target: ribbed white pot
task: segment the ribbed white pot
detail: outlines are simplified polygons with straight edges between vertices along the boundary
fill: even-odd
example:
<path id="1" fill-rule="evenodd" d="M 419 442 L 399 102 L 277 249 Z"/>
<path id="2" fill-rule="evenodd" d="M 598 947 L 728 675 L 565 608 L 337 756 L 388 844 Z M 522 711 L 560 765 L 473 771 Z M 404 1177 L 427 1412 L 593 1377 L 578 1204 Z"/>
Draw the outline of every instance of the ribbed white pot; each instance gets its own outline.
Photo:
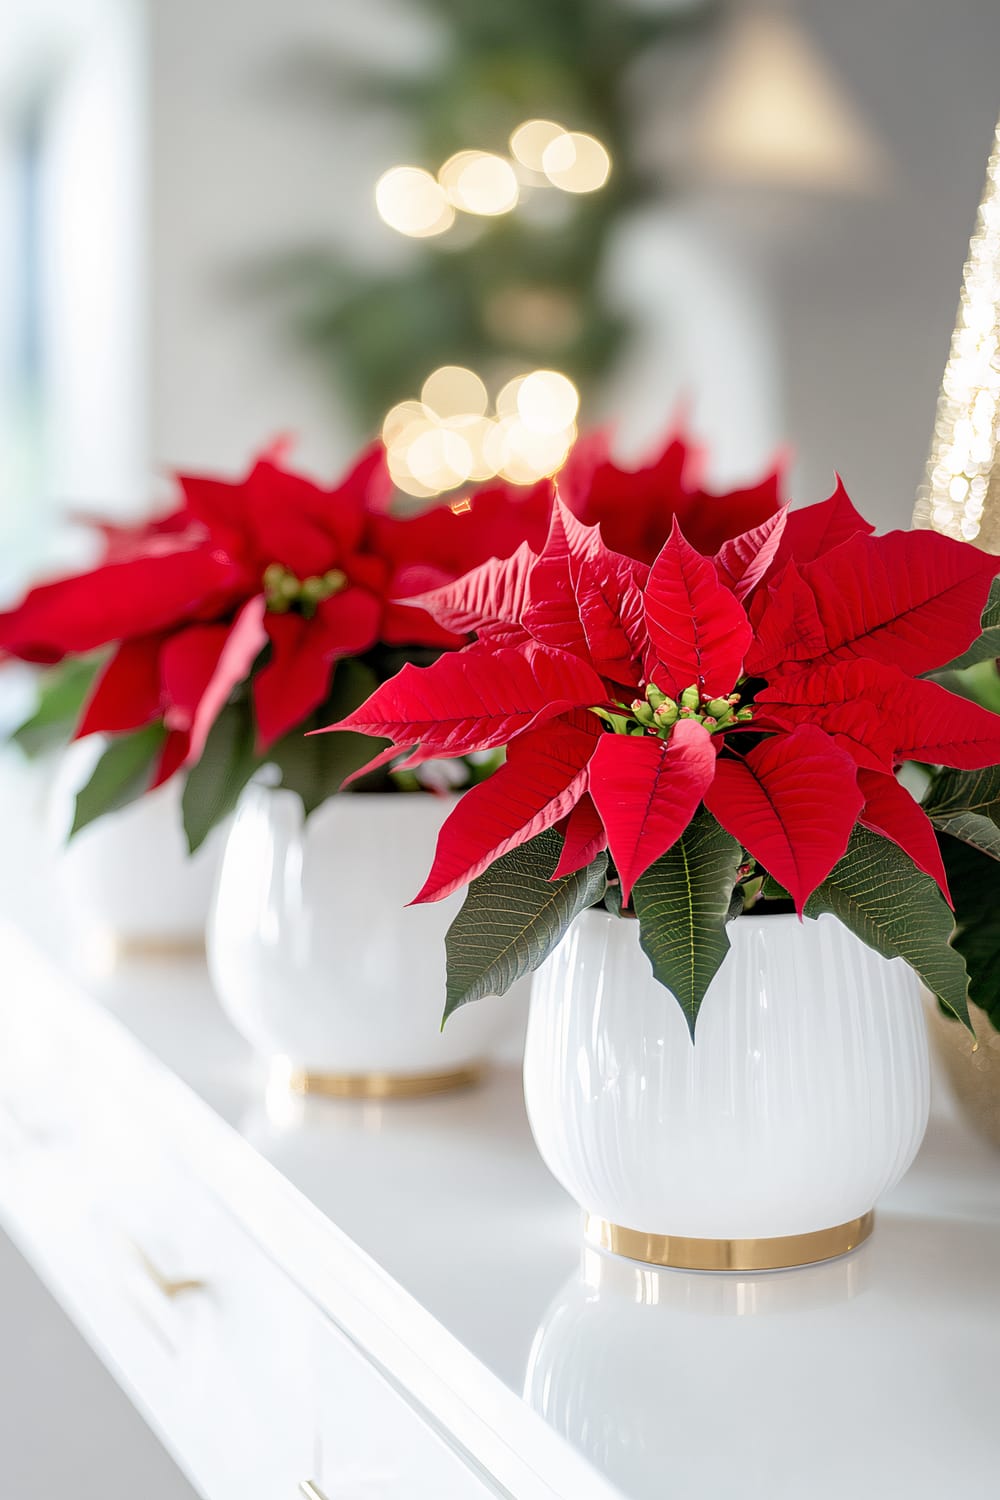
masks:
<path id="1" fill-rule="evenodd" d="M 100 817 L 69 840 L 77 791 L 86 783 L 107 743 L 96 735 L 72 744 L 63 756 L 50 789 L 47 819 L 56 875 L 73 927 L 80 935 L 108 937 L 124 947 L 191 945 L 203 940 L 223 834 L 215 830 L 193 856 L 189 854 L 183 829 L 181 805 L 182 785 L 179 776 L 123 808 Z"/>
<path id="2" fill-rule="evenodd" d="M 207 952 L 212 979 L 225 1012 L 258 1053 L 314 1080 L 317 1091 L 352 1092 L 349 1081 L 376 1078 L 395 1080 L 433 1078 L 476 1066 L 489 1057 L 508 1024 L 502 1006 L 465 1006 L 440 1030 L 445 994 L 445 933 L 462 904 L 463 892 L 438 903 L 408 907 L 430 869 L 440 825 L 454 806 L 454 797 L 425 794 L 346 794 L 333 798 L 305 820 L 300 799 L 291 791 L 254 784 L 243 794 L 225 847 L 208 932 Z"/>
<path id="3" fill-rule="evenodd" d="M 729 926 L 731 949 L 703 1002 L 694 1045 L 674 998 L 655 981 L 638 941 L 638 924 L 594 910 L 581 916 L 534 978 L 524 1066 L 525 1098 L 536 1143 L 551 1172 L 597 1224 L 603 1243 L 622 1249 L 640 1236 L 731 1242 L 816 1234 L 861 1219 L 908 1168 L 922 1140 L 929 1109 L 929 1068 L 919 983 L 902 960 L 884 960 L 830 916 L 800 922 L 794 916 L 741 917 Z M 636 1232 L 613 1243 L 605 1225 Z M 775 1264 L 822 1257 L 808 1251 Z"/>

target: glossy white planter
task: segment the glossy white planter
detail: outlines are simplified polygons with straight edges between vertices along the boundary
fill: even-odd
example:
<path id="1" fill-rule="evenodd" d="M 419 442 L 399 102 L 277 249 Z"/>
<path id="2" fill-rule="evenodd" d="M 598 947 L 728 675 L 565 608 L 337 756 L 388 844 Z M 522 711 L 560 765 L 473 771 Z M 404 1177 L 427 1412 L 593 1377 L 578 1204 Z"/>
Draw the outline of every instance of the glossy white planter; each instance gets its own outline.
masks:
<path id="1" fill-rule="evenodd" d="M 194 856 L 189 855 L 183 829 L 181 809 L 182 784 L 178 777 L 137 801 L 90 824 L 67 842 L 73 819 L 76 792 L 87 781 L 105 745 L 97 736 L 70 745 L 58 768 L 49 794 L 48 823 L 56 874 L 73 930 L 85 941 L 109 939 L 125 953 L 200 947 L 203 941 L 223 834 L 216 830 Z"/>
<path id="2" fill-rule="evenodd" d="M 731 950 L 705 998 L 693 1046 L 680 1007 L 653 978 L 634 923 L 591 910 L 578 920 L 534 979 L 525 1058 L 525 1097 L 536 1144 L 551 1171 L 588 1215 L 588 1238 L 635 1258 L 696 1269 L 763 1269 L 825 1258 L 851 1248 L 870 1232 L 872 1205 L 904 1174 L 921 1142 L 929 1109 L 929 1067 L 919 984 L 904 962 L 883 960 L 830 916 L 802 922 L 791 916 L 742 917 L 730 926 Z"/>
<path id="3" fill-rule="evenodd" d="M 252 784 L 241 799 L 223 856 L 207 942 L 210 970 L 219 998 L 231 1021 L 261 1055 L 276 1062 L 295 1088 L 322 1093 L 375 1096 L 428 1092 L 470 1081 L 508 1025 L 502 1003 L 464 1007 L 440 1030 L 445 992 L 445 933 L 462 903 L 463 893 L 433 904 L 408 907 L 430 867 L 440 826 L 455 800 L 426 794 L 346 794 L 332 799 L 305 821 L 300 799 L 290 791 Z"/>

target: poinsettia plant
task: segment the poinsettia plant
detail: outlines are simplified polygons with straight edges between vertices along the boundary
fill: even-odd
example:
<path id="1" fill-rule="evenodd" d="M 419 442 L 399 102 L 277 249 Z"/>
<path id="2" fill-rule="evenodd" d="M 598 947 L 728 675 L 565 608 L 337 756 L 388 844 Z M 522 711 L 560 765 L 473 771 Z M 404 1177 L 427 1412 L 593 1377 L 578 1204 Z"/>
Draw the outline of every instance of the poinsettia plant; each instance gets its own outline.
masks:
<path id="1" fill-rule="evenodd" d="M 548 479 L 528 491 L 498 482 L 416 515 L 393 514 L 391 485 L 382 447 L 371 447 L 339 484 L 327 489 L 285 467 L 279 444 L 236 483 L 203 476 L 179 476 L 179 503 L 167 514 L 130 528 L 93 521 L 104 542 L 100 564 L 82 574 L 33 588 L 16 608 L 0 615 L 0 657 L 6 654 L 44 665 L 38 710 L 14 736 L 27 751 L 100 732 L 111 741 L 77 800 L 74 830 L 179 775 L 184 779 L 183 818 L 192 850 L 232 808 L 247 779 L 266 761 L 278 765 L 284 784 L 300 793 L 308 813 L 347 784 L 355 790 L 459 789 L 484 779 L 500 755 L 435 758 L 413 772 L 383 766 L 360 780 L 354 775 L 371 751 L 368 739 L 348 731 L 319 746 L 307 731 L 346 714 L 405 662 L 427 663 L 470 638 L 401 599 L 454 579 L 485 559 L 544 542 L 555 488 Z M 751 488 L 715 497 L 702 485 L 703 454 L 678 434 L 647 465 L 627 473 L 614 467 L 603 434 L 579 443 L 561 480 L 578 514 L 602 521 L 613 544 L 653 555 L 674 513 L 712 537 L 722 515 L 751 526 L 778 506 L 781 475 L 776 469 Z"/>
<path id="2" fill-rule="evenodd" d="M 798 510 L 781 509 L 776 495 L 746 526 L 746 503 L 707 502 L 686 515 L 675 505 L 660 549 L 614 550 L 598 526 L 583 525 L 558 498 L 543 547 L 527 545 L 415 600 L 447 631 L 475 633 L 475 643 L 424 668 L 410 664 L 333 726 L 389 741 L 374 763 L 408 750 L 406 764 L 505 746 L 506 764 L 461 800 L 442 829 L 434 863 L 416 902 L 436 901 L 468 884 L 466 901 L 449 934 L 446 1015 L 467 1001 L 504 990 L 544 959 L 580 910 L 599 902 L 638 921 L 640 940 L 656 976 L 681 1004 L 692 1031 L 704 995 L 728 949 L 727 922 L 750 908 L 834 914 L 879 953 L 903 957 L 953 1012 L 967 1021 L 968 950 L 956 945 L 946 862 L 939 838 L 962 838 L 948 818 L 947 786 L 923 809 L 895 774 L 907 760 L 968 773 L 1000 763 L 1000 718 L 925 675 L 963 660 L 980 631 L 997 559 L 933 532 L 874 534 L 840 485 L 827 501 Z"/>
<path id="3" fill-rule="evenodd" d="M 102 733 L 110 742 L 78 798 L 74 829 L 181 774 L 185 825 L 192 850 L 233 807 L 243 785 L 264 761 L 279 765 L 284 784 L 299 792 L 308 812 L 334 793 L 370 753 L 370 741 L 349 732 L 320 748 L 305 731 L 351 710 L 405 661 L 429 661 L 468 639 L 399 598 L 453 579 L 492 554 L 506 555 L 525 537 L 544 538 L 550 498 L 540 489 L 519 498 L 499 490 L 409 517 L 390 512 L 391 487 L 381 447 L 372 447 L 337 486 L 325 488 L 286 467 L 277 449 L 263 456 L 240 482 L 181 475 L 179 504 L 166 515 L 134 527 L 104 526 L 101 563 L 84 573 L 34 587 L 16 607 L 0 616 L 0 653 L 44 665 L 39 709 L 15 736 L 27 750 L 67 738 Z M 429 768 L 422 778 L 380 776 L 367 784 L 371 790 L 455 786 L 477 781 L 490 767 L 475 759 L 457 768 Z"/>

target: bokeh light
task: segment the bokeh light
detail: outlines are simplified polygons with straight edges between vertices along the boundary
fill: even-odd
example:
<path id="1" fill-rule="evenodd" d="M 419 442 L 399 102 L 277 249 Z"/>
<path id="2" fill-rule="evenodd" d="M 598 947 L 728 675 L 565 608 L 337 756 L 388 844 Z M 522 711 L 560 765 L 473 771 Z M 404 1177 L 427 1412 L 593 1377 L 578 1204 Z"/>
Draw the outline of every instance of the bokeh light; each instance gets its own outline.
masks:
<path id="1" fill-rule="evenodd" d="M 550 120 L 542 119 L 533 119 L 524 122 L 515 129 L 510 137 L 510 150 L 515 159 L 531 171 L 539 173 L 544 172 L 543 159 L 545 151 L 552 142 L 566 133 L 564 126 Z"/>
<path id="2" fill-rule="evenodd" d="M 528 375 L 519 383 L 516 393 L 517 414 L 524 427 L 533 432 L 544 435 L 559 434 L 569 429 L 575 421 L 579 406 L 579 395 L 575 386 L 565 375 L 553 370 L 536 370 Z"/>
<path id="3" fill-rule="evenodd" d="M 401 401 L 387 413 L 381 430 L 391 477 L 401 491 L 418 498 L 431 498 L 472 481 L 481 482 L 496 476 L 519 485 L 528 485 L 556 472 L 565 461 L 577 435 L 578 392 L 572 381 L 558 370 L 533 370 L 509 380 L 497 394 L 494 417 L 487 414 L 489 398 L 485 384 L 475 372 L 463 366 L 449 365 L 434 370 L 423 383 L 420 400 Z"/>
<path id="4" fill-rule="evenodd" d="M 421 393 L 422 403 L 442 418 L 466 416 L 471 419 L 482 417 L 488 405 L 488 394 L 485 384 L 475 372 L 462 366 L 449 365 L 438 368 L 425 380 Z"/>
<path id="5" fill-rule="evenodd" d="M 507 159 L 496 154 L 474 150 L 459 151 L 447 160 L 439 170 L 438 182 L 451 205 L 467 213 L 482 216 L 497 216 L 508 212 L 516 206 L 519 194 L 519 187 L 513 167 Z"/>
<path id="6" fill-rule="evenodd" d="M 409 237 L 422 238 L 441 234 L 454 224 L 455 212 L 441 186 L 429 172 L 417 167 L 397 166 L 388 170 L 379 178 L 375 188 L 375 200 L 379 215 L 388 226 Z"/>
<path id="7" fill-rule="evenodd" d="M 595 136 L 579 132 L 562 132 L 547 145 L 542 155 L 542 169 L 553 186 L 572 193 L 588 193 L 600 189 L 607 182 L 611 168 L 611 159 L 607 150 Z"/>

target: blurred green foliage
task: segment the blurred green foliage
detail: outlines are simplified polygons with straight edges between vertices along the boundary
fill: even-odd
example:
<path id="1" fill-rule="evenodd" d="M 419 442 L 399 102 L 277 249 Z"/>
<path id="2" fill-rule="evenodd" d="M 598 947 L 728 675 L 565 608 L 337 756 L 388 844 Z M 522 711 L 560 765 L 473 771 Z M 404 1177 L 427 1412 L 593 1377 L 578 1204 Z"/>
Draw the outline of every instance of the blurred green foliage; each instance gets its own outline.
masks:
<path id="1" fill-rule="evenodd" d="M 713 0 L 697 0 L 683 8 L 624 0 L 412 0 L 441 35 L 440 57 L 423 72 L 402 74 L 336 56 L 303 58 L 296 63 L 301 86 L 324 89 L 343 107 L 389 109 L 405 117 L 413 136 L 408 163 L 435 171 L 454 151 L 476 149 L 507 153 L 510 132 L 525 119 L 542 117 L 594 135 L 609 149 L 614 167 L 607 185 L 595 193 L 574 195 L 547 188 L 543 213 L 521 207 L 494 219 L 462 217 L 453 229 L 434 239 L 408 241 L 405 262 L 398 270 L 374 270 L 331 247 L 303 249 L 257 268 L 252 280 L 256 290 L 281 295 L 293 332 L 369 432 L 396 401 L 416 397 L 427 374 L 442 363 L 464 363 L 494 382 L 537 366 L 563 369 L 585 394 L 610 366 L 627 331 L 607 302 L 601 274 L 609 237 L 624 213 L 653 188 L 636 166 L 635 125 L 630 96 L 634 65 L 648 51 L 707 26 Z"/>

